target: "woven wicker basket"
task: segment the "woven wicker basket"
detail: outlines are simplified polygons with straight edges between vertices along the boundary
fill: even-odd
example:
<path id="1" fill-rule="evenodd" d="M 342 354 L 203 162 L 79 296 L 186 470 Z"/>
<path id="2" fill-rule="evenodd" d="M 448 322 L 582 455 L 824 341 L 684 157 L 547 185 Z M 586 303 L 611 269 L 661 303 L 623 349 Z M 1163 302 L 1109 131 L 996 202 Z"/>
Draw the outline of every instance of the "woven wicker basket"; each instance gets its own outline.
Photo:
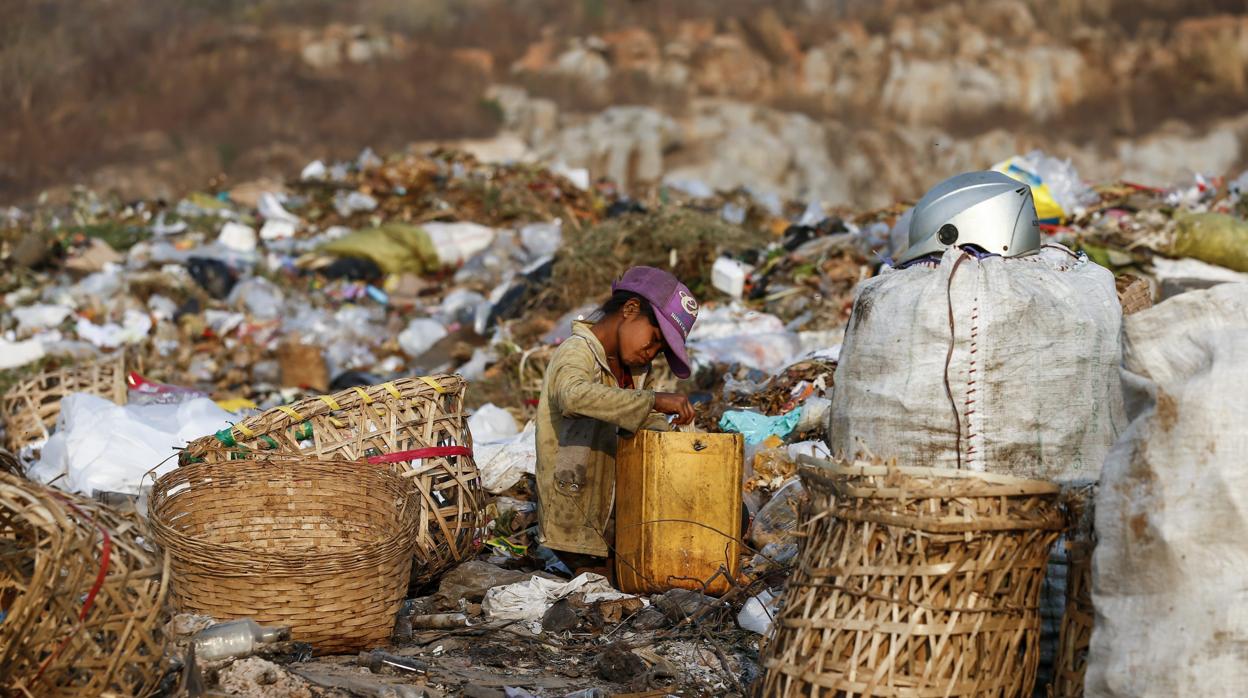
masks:
<path id="1" fill-rule="evenodd" d="M 1153 303 L 1151 285 L 1147 279 L 1129 274 L 1124 274 L 1116 278 L 1116 287 L 1124 315 L 1129 315 L 1152 307 Z"/>
<path id="2" fill-rule="evenodd" d="M 155 538 L 172 559 L 172 596 L 176 609 L 221 619 L 252 618 L 261 624 L 291 626 L 293 639 L 312 643 L 317 654 L 353 651 L 385 642 L 392 634 L 395 618 L 407 590 L 420 513 L 413 504 L 411 484 L 389 469 L 356 462 L 319 460 L 275 454 L 232 462 L 196 464 L 178 468 L 158 479 L 151 492 L 149 514 Z"/>
<path id="3" fill-rule="evenodd" d="M 1042 482 L 956 470 L 827 464 L 821 468 L 804 467 L 801 475 L 812 499 L 801 524 L 805 537 L 799 562 L 789 581 L 774 640 L 765 648 L 764 696 L 993 696 L 1007 698 L 1029 694 L 1035 681 L 1040 621 L 1038 605 L 1049 550 L 1062 524 L 1056 486 Z"/>
<path id="4" fill-rule="evenodd" d="M 0 450 L 0 472 L 7 473 L 20 476 L 24 474 L 24 469 L 17 458 L 9 452 L 4 450 Z"/>
<path id="5" fill-rule="evenodd" d="M 68 366 L 59 369 L 47 371 L 14 386 L 3 397 L 2 406 L 6 429 L 6 447 L 16 453 L 26 446 L 46 440 L 55 426 L 62 399 L 73 392 L 83 392 L 101 396 L 120 404 L 125 404 L 128 395 L 125 380 L 124 360 L 120 356 L 111 360 Z"/>
<path id="6" fill-rule="evenodd" d="M 12 475 L 0 474 L 0 608 L 5 612 L 0 627 L 0 693 L 7 695 L 114 695 L 139 696 L 152 694 L 161 678 L 165 641 L 163 636 L 169 560 L 143 547 L 144 526 L 137 516 L 126 516 L 95 502 L 62 493 Z"/>
<path id="7" fill-rule="evenodd" d="M 1088 487 L 1078 496 L 1070 497 L 1068 504 L 1070 518 L 1074 521 L 1066 547 L 1068 565 L 1066 579 L 1066 604 L 1061 622 L 1052 684 L 1048 692 L 1049 698 L 1082 698 L 1089 650 L 1095 615 L 1092 600 L 1092 560 L 1095 544 L 1093 506 L 1096 487 Z"/>
<path id="8" fill-rule="evenodd" d="M 356 388 L 279 407 L 247 419 L 224 432 L 189 443 L 181 462 L 218 462 L 245 457 L 238 449 L 305 454 L 319 459 L 364 460 L 393 463 L 416 485 L 421 504 L 414 582 L 431 580 L 450 567 L 472 557 L 478 549 L 484 495 L 471 451 L 472 445 L 462 406 L 467 383 L 457 374 L 421 378 L 405 378 L 369 388 Z"/>

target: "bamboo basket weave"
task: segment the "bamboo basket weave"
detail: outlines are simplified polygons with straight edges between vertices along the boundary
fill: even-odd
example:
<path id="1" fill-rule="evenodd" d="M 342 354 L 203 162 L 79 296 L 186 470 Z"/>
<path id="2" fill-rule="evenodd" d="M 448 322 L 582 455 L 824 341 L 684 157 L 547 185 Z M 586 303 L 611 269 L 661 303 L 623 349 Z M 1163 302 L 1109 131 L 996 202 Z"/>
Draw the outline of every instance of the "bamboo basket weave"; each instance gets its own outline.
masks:
<path id="1" fill-rule="evenodd" d="M 104 397 L 118 404 L 125 404 L 128 396 L 123 358 L 119 356 L 111 360 L 74 365 L 44 372 L 13 387 L 3 396 L 2 407 L 6 430 L 6 447 L 17 454 L 25 447 L 46 440 L 55 426 L 63 398 L 74 392 L 84 392 Z"/>
<path id="2" fill-rule="evenodd" d="M 7 451 L 0 449 L 0 472 L 7 473 L 20 476 L 24 474 L 24 470 L 16 457 Z"/>
<path id="3" fill-rule="evenodd" d="M 1093 505 L 1096 487 L 1089 487 L 1078 497 L 1072 497 L 1068 504 L 1070 517 L 1074 522 L 1066 547 L 1068 564 L 1066 580 L 1066 604 L 1060 626 L 1057 653 L 1055 661 L 1053 682 L 1048 692 L 1049 698 L 1082 698 L 1089 650 L 1095 615 L 1092 600 L 1092 559 L 1095 546 L 1095 536 L 1093 528 Z"/>
<path id="4" fill-rule="evenodd" d="M 176 469 L 158 479 L 151 492 L 149 513 L 154 536 L 171 557 L 173 602 L 177 610 L 223 619 L 252 618 L 260 624 L 290 626 L 294 640 L 312 643 L 317 654 L 348 652 L 387 642 L 407 590 L 419 517 L 409 482 L 387 468 L 355 462 L 315 460 L 299 456 L 272 454 L 234 462 L 194 464 Z"/>
<path id="5" fill-rule="evenodd" d="M 1147 279 L 1129 274 L 1124 274 L 1116 278 L 1116 287 L 1124 315 L 1129 315 L 1152 307 L 1153 303 L 1151 286 Z"/>
<path id="6" fill-rule="evenodd" d="M 912 698 L 935 696 L 988 696 L 1010 698 L 1029 694 L 1035 681 L 1040 620 L 1038 606 L 1049 550 L 1062 524 L 1055 484 L 966 471 L 856 464 L 824 465 L 829 467 L 803 467 L 801 475 L 812 499 L 801 523 L 804 539 L 800 560 L 789 581 L 774 640 L 765 648 L 764 696 L 892 696 Z"/>
<path id="7" fill-rule="evenodd" d="M 298 453 L 315 458 L 357 461 L 368 459 L 393 463 L 414 484 L 421 503 L 414 581 L 419 583 L 433 579 L 448 568 L 475 555 L 484 497 L 478 472 L 471 454 L 472 445 L 462 405 L 467 382 L 456 374 L 422 378 L 405 378 L 367 388 L 355 388 L 272 409 L 247 419 L 220 433 L 191 442 L 183 454 L 183 462 L 217 462 L 246 457 L 238 449 Z M 443 454 L 403 460 L 403 455 L 415 451 Z"/>
<path id="8" fill-rule="evenodd" d="M 144 524 L 137 516 L 121 514 L 102 505 L 7 474 L 0 474 L 0 611 L 0 693 L 7 695 L 113 695 L 140 696 L 152 694 L 160 681 L 165 642 L 163 634 L 169 559 L 143 547 Z"/>

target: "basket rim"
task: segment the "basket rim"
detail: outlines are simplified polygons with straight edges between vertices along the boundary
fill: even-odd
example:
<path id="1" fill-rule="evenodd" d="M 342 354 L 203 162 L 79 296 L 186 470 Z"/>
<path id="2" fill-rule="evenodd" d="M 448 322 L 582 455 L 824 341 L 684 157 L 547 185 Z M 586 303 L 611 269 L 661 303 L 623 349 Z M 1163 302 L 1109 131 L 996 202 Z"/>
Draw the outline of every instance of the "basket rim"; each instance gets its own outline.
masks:
<path id="1" fill-rule="evenodd" d="M 424 376 L 406 376 L 372 386 L 345 389 L 331 394 L 311 396 L 291 404 L 275 407 L 228 426 L 228 432 L 236 445 L 251 442 L 259 435 L 268 434 L 317 418 L 328 417 L 341 410 L 357 409 L 377 403 L 384 404 L 389 401 L 408 399 L 429 387 L 440 395 L 463 391 L 469 382 L 459 373 L 437 373 Z M 182 451 L 191 456 L 196 456 L 207 450 L 234 447 L 230 444 L 222 443 L 217 435 L 209 434 L 189 442 Z M 452 419 L 459 415 L 447 413 L 438 419 Z M 270 420 L 271 425 L 262 428 Z"/>
<path id="2" fill-rule="evenodd" d="M 911 466 L 883 465 L 845 465 L 840 462 L 803 455 L 798 458 L 802 474 L 824 484 L 832 484 L 827 472 L 834 476 L 857 477 L 881 476 L 897 473 L 916 477 L 937 478 L 952 481 L 977 481 L 991 486 L 975 492 L 975 496 L 1008 496 L 1055 495 L 1060 493 L 1061 486 L 1050 481 L 1026 478 L 1005 474 L 966 470 Z M 953 493 L 938 487 L 917 490 L 913 488 L 860 488 L 838 484 L 838 490 L 843 489 L 852 496 L 867 498 L 912 498 L 926 496 L 946 496 Z"/>

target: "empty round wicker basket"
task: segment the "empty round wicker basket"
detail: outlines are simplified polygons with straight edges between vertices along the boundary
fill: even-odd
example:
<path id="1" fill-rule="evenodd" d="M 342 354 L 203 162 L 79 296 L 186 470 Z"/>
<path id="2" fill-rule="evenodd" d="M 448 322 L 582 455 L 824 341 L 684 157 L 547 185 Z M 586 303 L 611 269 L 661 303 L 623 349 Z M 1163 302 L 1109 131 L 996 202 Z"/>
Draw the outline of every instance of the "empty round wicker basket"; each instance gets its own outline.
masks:
<path id="1" fill-rule="evenodd" d="M 180 611 L 204 614 L 219 619 L 250 618 L 261 624 L 291 626 L 293 639 L 312 643 L 317 654 L 353 651 L 384 642 L 390 637 L 397 613 L 407 591 L 419 517 L 410 482 L 386 468 L 356 462 L 319 460 L 275 454 L 230 462 L 184 466 L 159 478 L 152 489 L 149 514 L 154 536 L 171 556 L 173 605 Z"/>
<path id="2" fill-rule="evenodd" d="M 248 457 L 239 451 L 298 453 L 309 458 L 356 461 L 371 460 L 393 464 L 415 487 L 421 519 L 414 556 L 413 583 L 429 582 L 451 567 L 471 558 L 478 548 L 484 494 L 472 454 L 472 443 L 462 407 L 467 382 L 459 375 L 440 375 L 431 377 L 405 378 L 366 388 L 353 388 L 331 395 L 313 397 L 291 405 L 277 407 L 247 419 L 222 432 L 192 441 L 184 451 L 182 462 L 219 462 Z"/>
<path id="3" fill-rule="evenodd" d="M 1038 660 L 1039 598 L 1051 546 L 1063 522 L 1057 501 L 1058 487 L 1049 483 L 967 471 L 863 465 L 837 465 L 825 468 L 803 468 L 802 476 L 811 498 L 800 529 L 805 537 L 799 562 L 790 579 L 774 640 L 765 648 L 764 696 L 989 696 L 1009 698 L 1031 694 Z"/>

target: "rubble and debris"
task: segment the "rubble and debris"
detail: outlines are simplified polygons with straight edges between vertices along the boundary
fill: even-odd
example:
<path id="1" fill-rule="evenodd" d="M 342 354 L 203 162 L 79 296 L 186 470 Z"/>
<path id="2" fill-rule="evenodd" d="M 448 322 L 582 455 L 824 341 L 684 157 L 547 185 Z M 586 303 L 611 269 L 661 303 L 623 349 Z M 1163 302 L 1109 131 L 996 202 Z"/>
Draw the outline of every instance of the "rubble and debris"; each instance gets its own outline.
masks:
<path id="1" fill-rule="evenodd" d="M 881 376 L 861 363 L 863 326 L 915 327 L 898 313 L 855 308 L 855 288 L 886 270 L 876 286 L 896 277 L 886 260 L 906 246 L 909 207 L 904 203 L 869 211 L 825 208 L 825 202 L 781 199 L 775 192 L 722 188 L 684 177 L 684 185 L 631 197 L 610 183 L 534 164 L 487 164 L 455 151 L 413 152 L 346 162 L 314 162 L 289 181 L 246 187 L 215 184 L 178 201 L 141 203 L 82 196 L 55 210 L 40 204 L 27 215 L 0 219 L 9 265 L 0 271 L 0 365 L 5 386 L 46 367 L 124 355 L 137 370 L 125 397 L 59 396 L 60 418 L 26 475 L 77 492 L 117 492 L 145 499 L 143 477 L 189 439 L 228 430 L 261 410 L 280 409 L 329 391 L 364 391 L 405 376 L 459 372 L 471 382 L 456 419 L 466 419 L 484 489 L 495 495 L 467 556 L 409 590 L 392 644 L 367 647 L 365 666 L 355 656 L 308 657 L 302 648 L 282 647 L 246 658 L 197 653 L 196 670 L 216 690 L 244 695 L 595 695 L 595 692 L 741 693 L 758 674 L 758 647 L 778 611 L 779 591 L 797 555 L 798 455 L 828 456 L 828 427 L 854 394 L 881 412 L 879 391 L 867 389 Z M 643 263 L 674 271 L 705 302 L 688 344 L 696 373 L 680 385 L 696 405 L 698 429 L 746 435 L 746 467 L 741 484 L 748 518 L 740 570 L 720 599 L 684 589 L 646 597 L 622 594 L 603 576 L 576 575 L 543 545 L 534 522 L 536 453 L 533 418 L 547 361 L 574 319 L 590 317 L 623 268 Z M 1240 193 L 1197 181 L 1172 192 L 1129 185 L 1085 186 L 1066 161 L 1029 152 L 1000 165 L 1051 198 L 1043 260 L 1076 256 L 1097 275 L 1096 298 L 1085 292 L 1071 303 L 1113 309 L 1113 288 L 1148 301 L 1244 280 L 1233 242 L 1245 227 Z M 938 369 L 934 392 L 916 408 L 914 386 L 906 387 L 905 408 L 950 412 Z M 927 357 L 943 367 L 948 331 L 943 289 L 930 333 L 941 349 Z M 212 619 L 188 620 L 178 634 L 182 653 L 190 635 Z M 653 374 L 661 386 L 677 384 L 661 361 Z M 81 233 L 83 224 L 109 230 L 108 238 Z M 834 450 L 855 444 L 834 434 Z M 878 429 L 890 424 L 884 416 L 869 417 Z"/>

